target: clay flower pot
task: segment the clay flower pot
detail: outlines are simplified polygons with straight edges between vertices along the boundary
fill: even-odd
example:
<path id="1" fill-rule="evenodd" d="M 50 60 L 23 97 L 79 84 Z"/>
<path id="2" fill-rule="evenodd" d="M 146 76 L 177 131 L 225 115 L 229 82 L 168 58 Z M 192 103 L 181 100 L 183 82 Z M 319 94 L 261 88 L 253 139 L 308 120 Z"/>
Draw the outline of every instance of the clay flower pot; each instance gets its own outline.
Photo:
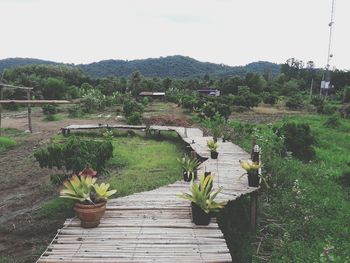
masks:
<path id="1" fill-rule="evenodd" d="M 106 209 L 106 202 L 102 202 L 94 205 L 93 204 L 89 205 L 78 203 L 76 203 L 74 209 L 76 213 L 76 214 L 81 221 L 81 227 L 86 228 L 92 228 L 97 226 L 100 224 L 100 220 L 104 214 Z"/>

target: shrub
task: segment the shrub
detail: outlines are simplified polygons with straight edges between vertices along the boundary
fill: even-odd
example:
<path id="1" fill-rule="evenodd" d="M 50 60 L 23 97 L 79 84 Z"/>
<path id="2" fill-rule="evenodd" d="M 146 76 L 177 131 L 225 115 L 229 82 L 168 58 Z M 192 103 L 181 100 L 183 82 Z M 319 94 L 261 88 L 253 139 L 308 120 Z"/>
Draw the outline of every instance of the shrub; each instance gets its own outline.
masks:
<path id="1" fill-rule="evenodd" d="M 286 102 L 286 107 L 288 107 L 290 109 L 296 109 L 300 108 L 303 104 L 302 97 L 300 96 L 293 96 L 289 98 L 288 98 Z"/>
<path id="2" fill-rule="evenodd" d="M 266 104 L 275 105 L 277 103 L 278 97 L 276 95 L 269 93 L 264 93 L 263 96 L 263 102 Z"/>
<path id="3" fill-rule="evenodd" d="M 310 102 L 313 105 L 317 107 L 323 106 L 325 101 L 324 97 L 322 96 L 313 96 Z"/>
<path id="4" fill-rule="evenodd" d="M 51 174 L 50 176 L 50 180 L 51 184 L 55 186 L 59 186 L 63 184 L 63 183 L 67 178 L 67 176 L 63 174 Z"/>
<path id="5" fill-rule="evenodd" d="M 75 105 L 69 108 L 68 109 L 68 114 L 69 112 L 68 116 L 71 118 L 79 118 L 83 116 L 84 114 L 79 105 Z"/>
<path id="6" fill-rule="evenodd" d="M 131 99 L 127 99 L 129 100 L 125 100 L 123 106 L 123 112 L 126 118 L 128 118 L 135 112 L 139 112 L 137 113 L 142 114 L 143 110 L 143 109 L 142 105 L 138 103 L 135 100 Z"/>
<path id="7" fill-rule="evenodd" d="M 329 128 L 335 128 L 340 126 L 341 124 L 340 119 L 337 115 L 333 115 L 331 116 L 324 122 L 324 126 L 325 126 Z"/>
<path id="8" fill-rule="evenodd" d="M 345 118 L 349 118 L 350 116 L 350 104 L 347 104 L 345 105 L 339 110 L 342 117 Z"/>
<path id="9" fill-rule="evenodd" d="M 346 103 L 350 103 L 350 86 L 348 86 L 344 88 L 343 95 L 343 102 Z"/>
<path id="10" fill-rule="evenodd" d="M 77 173 L 82 170 L 83 170 L 86 165 L 90 165 L 99 172 L 103 170 L 107 161 L 113 156 L 113 147 L 110 141 L 81 140 L 78 137 L 72 136 L 64 143 L 54 143 L 50 145 L 45 149 L 39 149 L 34 152 L 34 156 L 39 163 L 41 168 L 46 167 L 51 168 L 55 167 L 59 169 L 65 169 L 66 171 L 73 171 L 73 173 Z"/>
<path id="11" fill-rule="evenodd" d="M 297 124 L 293 122 L 288 123 L 284 123 L 281 127 L 277 129 L 277 134 L 284 137 L 284 146 L 286 152 L 292 152 L 293 157 L 303 161 L 308 161 L 312 160 L 315 156 L 315 151 L 312 146 L 315 142 L 315 138 L 311 133 L 310 126 L 307 124 Z"/>
<path id="12" fill-rule="evenodd" d="M 134 112 L 130 115 L 132 116 L 127 117 L 127 124 L 132 125 L 138 125 L 142 124 L 142 114 L 139 112 Z"/>
<path id="13" fill-rule="evenodd" d="M 187 127 L 191 125 L 192 124 L 190 120 L 187 117 L 183 116 L 179 117 L 175 116 L 163 115 L 165 116 L 158 116 L 150 117 L 144 120 L 144 121 L 148 126 L 151 125 L 155 125 L 174 126 L 178 126 Z"/>
<path id="14" fill-rule="evenodd" d="M 50 115 L 52 114 L 45 116 L 44 121 L 57 121 L 61 119 L 61 118 L 62 117 L 55 114 Z"/>
<path id="15" fill-rule="evenodd" d="M 52 115 L 57 113 L 57 106 L 53 104 L 46 104 L 42 106 L 42 110 L 44 115 Z"/>
<path id="16" fill-rule="evenodd" d="M 329 115 L 334 114 L 337 110 L 337 106 L 329 103 L 323 105 L 318 107 L 317 112 L 321 114 L 324 114 Z"/>

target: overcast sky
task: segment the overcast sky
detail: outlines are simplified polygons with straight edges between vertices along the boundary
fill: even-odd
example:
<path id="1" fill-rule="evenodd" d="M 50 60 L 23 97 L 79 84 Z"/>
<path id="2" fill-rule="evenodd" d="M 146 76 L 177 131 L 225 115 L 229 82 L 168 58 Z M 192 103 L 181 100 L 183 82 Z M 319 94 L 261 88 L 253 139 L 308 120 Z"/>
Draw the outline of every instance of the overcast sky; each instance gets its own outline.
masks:
<path id="1" fill-rule="evenodd" d="M 192 57 L 199 60 L 232 65 L 244 65 L 250 62 L 261 60 L 283 63 L 287 58 L 294 57 L 305 61 L 314 60 L 318 68 L 326 65 L 329 30 L 331 0 L 0 0 L 0 59 L 11 57 L 31 57 L 70 63 L 88 63 L 105 59 L 134 59 L 165 56 L 178 54 Z M 331 64 L 341 69 L 350 69 L 350 37 L 349 33 L 350 21 L 350 0 L 336 0 L 336 21 L 334 29 L 333 53 L 334 57 Z"/>

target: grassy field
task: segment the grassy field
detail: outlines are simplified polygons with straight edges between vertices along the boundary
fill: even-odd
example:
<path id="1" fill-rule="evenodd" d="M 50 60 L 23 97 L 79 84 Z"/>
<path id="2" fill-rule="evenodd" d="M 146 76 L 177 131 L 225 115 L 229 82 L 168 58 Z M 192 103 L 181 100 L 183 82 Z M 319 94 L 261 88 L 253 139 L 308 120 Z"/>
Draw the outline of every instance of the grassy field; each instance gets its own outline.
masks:
<path id="1" fill-rule="evenodd" d="M 233 250 L 238 256 L 239 262 L 247 262 L 243 259 L 252 258 L 254 262 L 350 262 L 350 224 L 349 217 L 350 213 L 349 188 L 342 184 L 342 174 L 348 169 L 350 142 L 350 122 L 342 119 L 338 126 L 328 127 L 324 125 L 330 116 L 309 115 L 289 117 L 284 120 L 300 123 L 308 123 L 311 128 L 311 132 L 316 138 L 315 148 L 316 156 L 313 161 L 305 163 L 290 157 L 265 156 L 265 166 L 266 172 L 270 177 L 269 181 L 272 187 L 261 195 L 259 226 L 254 249 L 249 246 L 240 246 L 240 250 Z M 274 146 L 272 129 L 267 125 L 257 125 L 258 133 L 266 154 Z M 235 239 L 240 238 L 246 241 L 252 238 L 244 232 L 239 232 L 240 228 L 244 227 L 244 222 L 238 222 L 238 226 L 226 227 L 226 234 L 232 241 L 229 246 L 233 244 Z M 237 142 L 246 147 L 250 144 L 252 136 L 247 135 L 244 140 Z M 241 216 L 245 212 L 241 210 Z"/>
<path id="2" fill-rule="evenodd" d="M 183 146 L 180 140 L 175 134 L 169 133 L 164 135 L 148 138 L 136 135 L 132 136 L 118 135 L 113 139 L 114 152 L 114 156 L 108 163 L 106 173 L 100 177 L 100 181 L 106 181 L 110 183 L 112 188 L 118 189 L 115 197 L 123 196 L 138 192 L 149 190 L 174 182 L 181 179 L 181 167 L 176 160 L 183 155 Z M 73 215 L 72 208 L 74 203 L 66 199 L 60 199 L 58 197 L 49 201 L 42 206 L 38 213 L 39 217 L 51 218 L 56 217 L 65 218 Z M 57 142 L 64 140 L 63 136 L 58 136 L 53 140 Z M 93 133 L 88 133 L 89 137 L 93 136 Z"/>

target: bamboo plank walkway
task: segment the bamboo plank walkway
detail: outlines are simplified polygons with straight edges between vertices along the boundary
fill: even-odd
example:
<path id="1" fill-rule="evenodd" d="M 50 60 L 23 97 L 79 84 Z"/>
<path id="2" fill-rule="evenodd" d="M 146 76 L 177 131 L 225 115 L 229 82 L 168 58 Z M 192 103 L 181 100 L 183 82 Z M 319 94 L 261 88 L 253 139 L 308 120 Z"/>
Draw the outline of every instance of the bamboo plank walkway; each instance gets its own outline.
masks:
<path id="1" fill-rule="evenodd" d="M 227 262 L 231 262 L 231 257 L 224 238 L 214 218 L 208 226 L 196 226 L 191 221 L 191 211 L 189 202 L 176 197 L 176 194 L 189 191 L 189 183 L 181 181 L 150 191 L 138 193 L 128 196 L 109 200 L 106 212 L 99 227 L 91 229 L 81 228 L 79 219 L 73 218 L 66 221 L 44 253 L 37 262 L 41 263 L 68 262 L 80 263 L 93 262 Z M 239 196 L 255 192 L 258 188 L 249 188 L 246 178 L 237 179 L 243 172 L 239 165 L 239 159 L 248 159 L 249 155 L 239 147 L 229 142 L 223 143 L 219 141 L 219 156 L 217 160 L 210 159 L 206 144 L 211 137 L 204 137 L 202 131 L 196 128 L 190 128 L 162 126 L 150 126 L 149 131 L 174 131 L 202 157 L 208 159 L 202 163 L 199 169 L 201 172 L 210 171 L 215 174 L 214 181 L 214 188 L 223 186 L 223 191 L 217 196 L 220 201 L 236 200 Z M 74 125 L 75 130 L 80 128 Z"/>

